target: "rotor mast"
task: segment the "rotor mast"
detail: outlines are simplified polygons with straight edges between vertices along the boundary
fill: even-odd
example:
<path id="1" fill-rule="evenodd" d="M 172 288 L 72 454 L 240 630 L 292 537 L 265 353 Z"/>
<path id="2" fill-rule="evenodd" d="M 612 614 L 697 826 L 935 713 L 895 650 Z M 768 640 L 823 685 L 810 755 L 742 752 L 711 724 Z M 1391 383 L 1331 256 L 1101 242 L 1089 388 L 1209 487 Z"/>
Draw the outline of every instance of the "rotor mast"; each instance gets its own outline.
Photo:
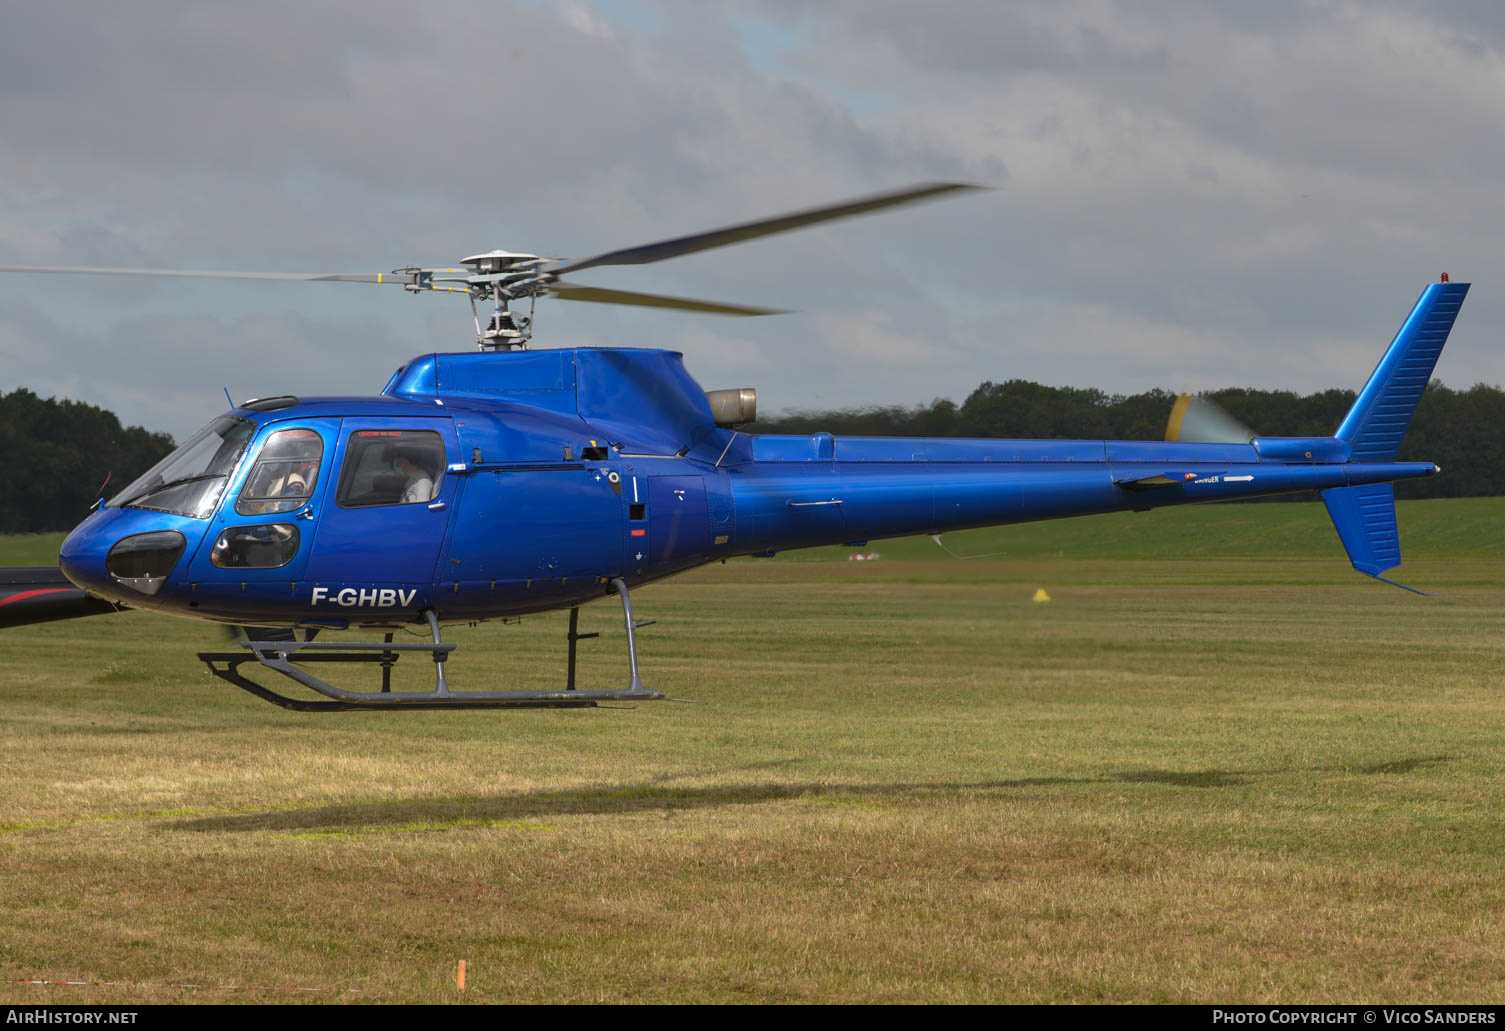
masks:
<path id="1" fill-rule="evenodd" d="M 484 351 L 525 350 L 531 338 L 537 295 L 551 278 L 539 271 L 540 265 L 547 260 L 535 255 L 497 250 L 461 259 L 461 264 L 472 266 L 473 274 L 466 277 L 475 326 L 478 349 Z M 510 302 L 528 297 L 530 310 L 526 316 L 510 311 Z M 493 304 L 491 315 L 483 327 L 477 300 L 490 300 Z"/>

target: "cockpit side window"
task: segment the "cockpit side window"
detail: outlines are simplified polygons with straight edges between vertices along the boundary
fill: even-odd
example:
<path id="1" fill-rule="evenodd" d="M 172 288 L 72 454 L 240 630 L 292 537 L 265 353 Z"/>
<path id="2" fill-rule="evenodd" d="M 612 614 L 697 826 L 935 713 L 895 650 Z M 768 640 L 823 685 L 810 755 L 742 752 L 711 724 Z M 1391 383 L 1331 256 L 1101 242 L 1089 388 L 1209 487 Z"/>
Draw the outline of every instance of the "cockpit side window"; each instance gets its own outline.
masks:
<path id="1" fill-rule="evenodd" d="M 360 430 L 351 435 L 347 444 L 336 500 L 341 508 L 353 508 L 425 503 L 432 501 L 439 493 L 446 467 L 445 447 L 438 432 L 424 430 Z"/>
<path id="2" fill-rule="evenodd" d="M 322 437 L 313 429 L 295 428 L 276 431 L 269 436 L 237 499 L 235 510 L 240 515 L 273 514 L 291 512 L 305 505 L 312 494 L 317 483 L 323 451 Z"/>

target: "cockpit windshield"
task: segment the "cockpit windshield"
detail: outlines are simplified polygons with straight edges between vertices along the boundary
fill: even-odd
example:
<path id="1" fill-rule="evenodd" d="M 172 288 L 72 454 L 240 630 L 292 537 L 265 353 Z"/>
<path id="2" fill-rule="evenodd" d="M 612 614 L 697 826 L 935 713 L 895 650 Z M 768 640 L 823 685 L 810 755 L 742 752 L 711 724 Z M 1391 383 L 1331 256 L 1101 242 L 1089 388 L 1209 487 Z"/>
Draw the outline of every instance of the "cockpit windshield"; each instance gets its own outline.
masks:
<path id="1" fill-rule="evenodd" d="M 112 507 L 131 507 L 165 512 L 203 519 L 211 516 L 231 474 L 254 433 L 255 425 L 249 421 L 229 416 L 221 416 L 106 503 Z"/>

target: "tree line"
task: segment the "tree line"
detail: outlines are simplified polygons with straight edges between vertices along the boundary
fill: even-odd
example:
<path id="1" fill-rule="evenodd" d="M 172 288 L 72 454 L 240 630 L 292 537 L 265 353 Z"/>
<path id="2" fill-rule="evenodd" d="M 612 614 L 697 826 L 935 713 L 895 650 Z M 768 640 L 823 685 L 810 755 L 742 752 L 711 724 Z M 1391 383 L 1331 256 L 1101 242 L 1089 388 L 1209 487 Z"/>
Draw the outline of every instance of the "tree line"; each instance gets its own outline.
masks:
<path id="1" fill-rule="evenodd" d="M 1151 440 L 1162 440 L 1176 393 L 1159 389 L 1131 395 L 1109 394 L 1094 388 L 1050 387 L 1022 379 L 1002 383 L 984 382 L 959 405 L 945 398 L 914 407 L 884 406 L 825 411 L 802 410 L 765 418 L 747 427 L 749 432 L 800 434 L 826 430 L 836 435 Z M 1435 379 L 1424 393 L 1397 458 L 1401 461 L 1432 461 L 1444 469 L 1441 476 L 1396 483 L 1399 498 L 1505 495 L 1505 390 L 1482 384 L 1456 391 Z M 1330 436 L 1356 399 L 1356 391 L 1332 389 L 1307 395 L 1286 391 L 1231 388 L 1203 394 L 1261 436 Z"/>
<path id="2" fill-rule="evenodd" d="M 0 533 L 24 533 L 69 529 L 81 521 L 97 498 L 108 474 L 110 481 L 104 492 L 111 496 L 172 451 L 175 446 L 171 436 L 137 427 L 123 428 L 116 414 L 82 402 L 41 398 L 23 387 L 0 397 L 0 524 Z"/>
<path id="3" fill-rule="evenodd" d="M 40 532 L 69 529 L 83 519 L 109 475 L 106 497 L 114 494 L 174 449 L 170 435 L 122 425 L 114 413 L 82 402 L 42 398 L 23 387 L 0 398 L 0 533 Z M 1002 383 L 984 382 L 959 405 L 945 398 L 914 407 L 886 406 L 828 411 L 799 411 L 762 419 L 746 428 L 751 432 L 800 434 L 826 430 L 836 435 L 1161 440 L 1176 394 L 1162 389 L 1124 396 L 1090 388 L 1049 387 L 1022 379 Z M 1445 470 L 1441 476 L 1396 484 L 1397 495 L 1410 498 L 1505 495 L 1505 390 L 1482 384 L 1459 391 L 1434 380 L 1422 397 L 1398 460 L 1434 461 Z M 1355 391 L 1334 389 L 1307 395 L 1292 392 L 1233 388 L 1205 394 L 1244 424 L 1267 436 L 1330 436 L 1355 399 Z"/>

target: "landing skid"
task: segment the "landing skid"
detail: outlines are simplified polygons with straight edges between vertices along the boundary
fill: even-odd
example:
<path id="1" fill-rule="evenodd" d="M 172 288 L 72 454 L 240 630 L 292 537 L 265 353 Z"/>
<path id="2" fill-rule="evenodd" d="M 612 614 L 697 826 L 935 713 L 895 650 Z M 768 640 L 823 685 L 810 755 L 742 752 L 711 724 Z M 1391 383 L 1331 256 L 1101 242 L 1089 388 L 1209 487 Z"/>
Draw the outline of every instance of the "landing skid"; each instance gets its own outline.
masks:
<path id="1" fill-rule="evenodd" d="M 565 691 L 450 691 L 444 665 L 458 645 L 443 643 L 435 611 L 424 610 L 433 638 L 432 643 L 393 643 L 389 633 L 383 643 L 247 640 L 240 643 L 249 652 L 198 653 L 213 675 L 268 702 L 302 713 L 358 710 L 545 708 L 591 708 L 601 702 L 657 700 L 665 696 L 644 686 L 638 672 L 635 630 L 652 622 L 635 622 L 627 588 L 621 579 L 611 581 L 622 602 L 629 657 L 629 683 L 625 690 L 575 690 L 576 641 L 596 636 L 578 634 L 578 608 L 571 610 L 568 640 L 568 677 Z M 302 665 L 318 662 L 379 663 L 383 672 L 381 692 L 350 692 L 321 680 Z M 435 664 L 436 683 L 433 692 L 391 692 L 390 671 L 402 653 L 427 651 Z M 319 701 L 290 698 L 251 680 L 240 669 L 252 661 L 333 700 Z"/>

